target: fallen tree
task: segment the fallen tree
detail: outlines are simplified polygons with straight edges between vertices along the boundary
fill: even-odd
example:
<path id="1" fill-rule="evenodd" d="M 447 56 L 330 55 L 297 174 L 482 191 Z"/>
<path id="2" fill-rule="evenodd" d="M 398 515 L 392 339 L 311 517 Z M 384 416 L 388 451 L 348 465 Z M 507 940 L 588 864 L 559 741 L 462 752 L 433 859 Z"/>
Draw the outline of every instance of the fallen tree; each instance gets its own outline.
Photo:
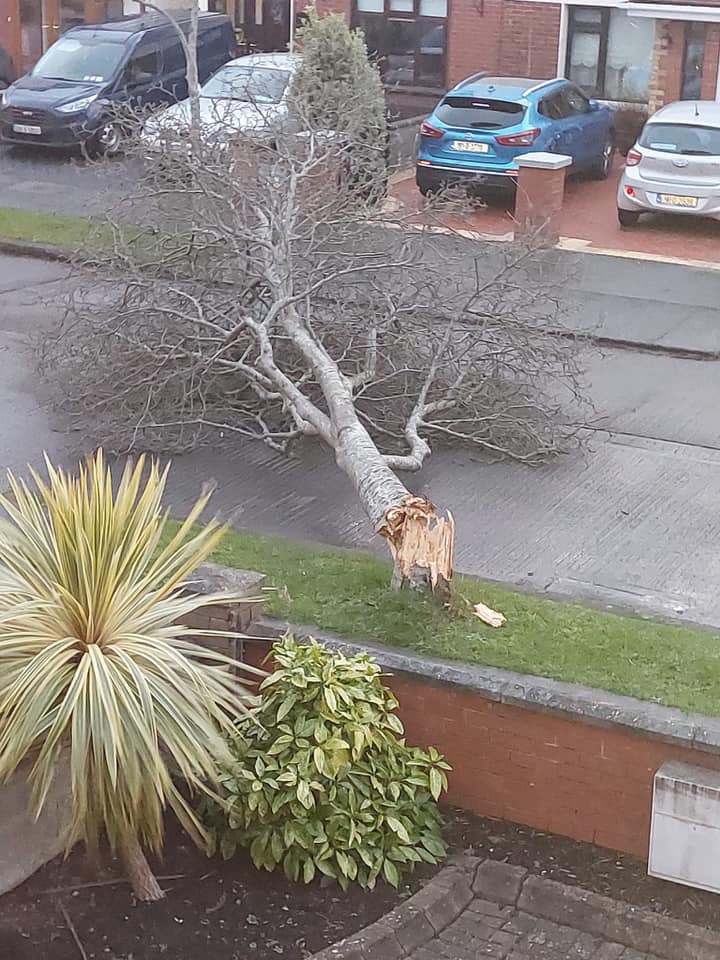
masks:
<path id="1" fill-rule="evenodd" d="M 480 245 L 390 211 L 382 201 L 385 179 L 367 156 L 385 156 L 384 138 L 375 144 L 356 118 L 382 90 L 360 39 L 344 28 L 355 68 L 365 79 L 346 86 L 343 109 L 333 104 L 335 130 L 318 106 L 318 81 L 293 85 L 289 115 L 281 121 L 259 96 L 252 105 L 259 121 L 242 133 L 233 126 L 222 140 L 216 124 L 197 150 L 182 150 L 184 131 L 171 129 L 157 143 L 126 212 L 111 219 L 112 248 L 81 265 L 93 271 L 93 282 L 78 290 L 59 337 L 47 347 L 45 368 L 63 389 L 65 402 L 94 440 L 113 450 L 179 451 L 206 442 L 228 444 L 233 437 L 259 440 L 282 452 L 306 438 L 322 441 L 351 482 L 374 529 L 386 539 L 395 563 L 394 584 L 447 589 L 452 575 L 454 524 L 427 500 L 413 494 L 398 473 L 419 471 L 438 442 L 471 445 L 487 454 L 538 463 L 564 449 L 573 430 L 564 411 L 580 385 L 574 340 L 562 332 L 554 254 L 533 244 Z"/>

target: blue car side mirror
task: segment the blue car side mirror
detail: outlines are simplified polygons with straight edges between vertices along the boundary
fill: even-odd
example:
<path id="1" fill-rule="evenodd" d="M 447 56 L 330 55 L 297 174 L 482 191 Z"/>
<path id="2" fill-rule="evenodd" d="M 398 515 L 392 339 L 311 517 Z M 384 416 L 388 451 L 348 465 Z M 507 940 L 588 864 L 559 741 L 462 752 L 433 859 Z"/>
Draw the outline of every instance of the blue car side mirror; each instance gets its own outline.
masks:
<path id="1" fill-rule="evenodd" d="M 589 108 L 591 112 L 595 112 L 600 109 L 600 105 L 597 100 L 591 99 L 589 101 Z"/>

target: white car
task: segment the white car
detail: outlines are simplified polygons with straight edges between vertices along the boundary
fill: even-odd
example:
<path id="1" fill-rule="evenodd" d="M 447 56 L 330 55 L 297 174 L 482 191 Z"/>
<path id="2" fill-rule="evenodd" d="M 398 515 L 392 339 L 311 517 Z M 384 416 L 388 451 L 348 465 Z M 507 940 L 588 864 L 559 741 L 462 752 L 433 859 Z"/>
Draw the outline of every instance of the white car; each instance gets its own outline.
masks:
<path id="1" fill-rule="evenodd" d="M 720 103 L 713 101 L 682 101 L 665 106 L 648 120 L 636 144 L 627 154 L 626 165 L 619 184 L 617 202 L 619 223 L 626 227 L 635 225 L 643 212 L 679 213 L 720 219 Z"/>
<path id="2" fill-rule="evenodd" d="M 229 61 L 207 80 L 200 90 L 200 114 L 201 136 L 204 141 L 222 148 L 228 145 L 239 132 L 264 134 L 280 128 L 288 116 L 288 95 L 292 77 L 300 62 L 300 57 L 292 54 L 270 53 L 252 55 Z M 153 116 L 145 123 L 141 136 L 142 145 L 151 152 L 170 146 L 186 143 L 190 124 L 190 100 L 186 99 Z"/>

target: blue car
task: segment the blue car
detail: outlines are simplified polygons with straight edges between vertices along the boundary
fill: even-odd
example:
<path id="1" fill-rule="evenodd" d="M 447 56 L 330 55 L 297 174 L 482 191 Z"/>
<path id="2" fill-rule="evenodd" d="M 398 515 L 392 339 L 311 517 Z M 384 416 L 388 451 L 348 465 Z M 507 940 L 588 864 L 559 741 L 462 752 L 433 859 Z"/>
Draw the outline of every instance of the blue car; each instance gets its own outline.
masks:
<path id="1" fill-rule="evenodd" d="M 421 126 L 417 157 L 416 180 L 419 190 L 426 195 L 462 180 L 483 187 L 515 187 L 518 173 L 517 158 L 530 152 L 552 152 L 573 157 L 572 169 L 604 180 L 611 169 L 614 151 L 614 135 L 612 115 L 609 109 L 590 99 L 574 84 L 563 78 L 543 81 L 527 79 L 494 77 L 478 74 L 463 81 L 446 94 Z"/>

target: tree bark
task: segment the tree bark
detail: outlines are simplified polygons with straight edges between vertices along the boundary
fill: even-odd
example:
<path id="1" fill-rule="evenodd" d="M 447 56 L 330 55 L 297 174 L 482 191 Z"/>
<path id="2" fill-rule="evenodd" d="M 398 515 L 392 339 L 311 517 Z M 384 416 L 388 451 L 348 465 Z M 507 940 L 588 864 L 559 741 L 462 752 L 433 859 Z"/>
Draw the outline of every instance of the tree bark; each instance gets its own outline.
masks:
<path id="1" fill-rule="evenodd" d="M 186 69 L 189 101 L 190 105 L 190 135 L 191 147 L 196 154 L 199 150 L 201 128 L 200 115 L 200 101 L 197 56 L 199 8 L 199 0 L 192 0 L 190 11 L 190 27 L 186 52 Z"/>
<path id="2" fill-rule="evenodd" d="M 335 450 L 336 462 L 352 482 L 364 509 L 375 529 L 387 541 L 393 560 L 394 566 L 391 584 L 394 590 L 408 587 L 422 592 L 431 591 L 445 598 L 450 591 L 454 546 L 454 524 L 451 516 L 444 518 L 439 516 L 434 505 L 426 499 L 412 495 L 391 469 L 362 424 L 357 419 L 354 425 L 348 423 L 339 435 Z"/>
<path id="3" fill-rule="evenodd" d="M 128 879 L 136 896 L 139 900 L 151 902 L 163 899 L 165 895 L 158 883 L 153 873 L 137 838 L 126 839 L 121 845 L 119 852 Z"/>
<path id="4" fill-rule="evenodd" d="M 454 524 L 451 517 L 443 518 L 439 516 L 434 505 L 425 498 L 414 496 L 399 479 L 359 418 L 354 403 L 351 383 L 342 373 L 336 363 L 303 325 L 293 310 L 288 310 L 283 318 L 286 332 L 311 364 L 319 380 L 327 406 L 331 434 L 323 437 L 334 449 L 337 464 L 352 482 L 362 505 L 375 529 L 387 542 L 394 561 L 392 585 L 396 590 L 407 585 L 421 591 L 431 590 L 446 596 L 449 592 L 452 570 L 454 542 Z"/>
<path id="5" fill-rule="evenodd" d="M 200 143 L 200 105 L 199 82 L 197 59 L 197 45 L 199 25 L 199 0 L 191 0 L 190 11 L 190 24 L 188 38 L 184 33 L 181 26 L 172 14 L 149 0 L 135 0 L 143 8 L 150 9 L 166 18 L 174 28 L 177 34 L 185 56 L 186 64 L 186 76 L 190 109 L 190 142 L 193 152 L 197 154 Z"/>

